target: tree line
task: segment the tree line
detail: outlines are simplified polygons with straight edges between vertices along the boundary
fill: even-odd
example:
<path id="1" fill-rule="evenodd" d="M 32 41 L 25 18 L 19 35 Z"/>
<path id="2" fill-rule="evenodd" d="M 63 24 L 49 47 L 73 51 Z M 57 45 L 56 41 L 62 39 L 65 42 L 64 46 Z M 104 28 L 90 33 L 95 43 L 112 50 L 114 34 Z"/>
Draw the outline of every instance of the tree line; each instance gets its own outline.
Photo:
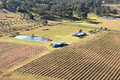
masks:
<path id="1" fill-rule="evenodd" d="M 108 15 L 112 12 L 109 7 L 105 7 L 101 6 L 102 2 L 102 0 L 1 0 L 2 2 L 1 9 L 6 9 L 13 12 L 19 12 L 27 14 L 30 16 L 30 19 L 34 19 L 38 18 L 39 15 L 41 17 L 39 18 L 50 19 L 57 17 L 74 17 L 72 16 L 76 15 L 80 18 L 82 19 L 86 19 L 88 14 L 88 13 L 93 12 L 99 16 Z"/>

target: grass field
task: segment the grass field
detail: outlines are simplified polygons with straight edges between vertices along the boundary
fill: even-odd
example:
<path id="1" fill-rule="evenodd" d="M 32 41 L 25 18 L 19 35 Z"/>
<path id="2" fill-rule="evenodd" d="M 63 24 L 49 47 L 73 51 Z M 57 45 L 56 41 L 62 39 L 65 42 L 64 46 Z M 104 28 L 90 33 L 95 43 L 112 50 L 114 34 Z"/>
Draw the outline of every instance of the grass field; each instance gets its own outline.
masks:
<path id="1" fill-rule="evenodd" d="M 33 34 L 38 37 L 43 37 L 52 39 L 54 41 L 66 41 L 70 43 L 76 40 L 77 38 L 72 36 L 71 34 L 74 33 L 78 32 L 80 29 L 84 30 L 82 31 L 88 33 L 89 30 L 90 32 L 91 28 L 87 29 L 85 28 L 79 28 L 81 27 L 76 26 L 72 26 L 68 25 L 64 26 L 63 24 L 59 24 L 61 25 L 48 26 L 34 30 L 26 32 L 23 32 L 20 34 L 24 35 L 31 36 L 31 34 Z M 50 29 L 46 31 L 44 31 L 42 30 L 45 29 Z"/>
<path id="2" fill-rule="evenodd" d="M 0 40 L 1 41 L 11 42 L 23 44 L 34 45 L 41 46 L 39 45 L 44 46 L 45 46 L 49 48 L 50 49 L 52 49 L 50 45 L 52 42 L 57 42 L 66 41 L 68 45 L 69 44 L 74 43 L 80 41 L 84 39 L 88 38 L 87 37 L 93 36 L 96 34 L 90 35 L 89 34 L 90 29 L 91 30 L 95 30 L 91 28 L 85 28 L 72 25 L 67 24 L 67 25 L 55 23 L 52 24 L 54 25 L 50 25 L 43 27 L 28 31 L 22 31 L 21 30 L 20 35 L 31 36 L 33 34 L 37 37 L 44 38 L 48 38 L 53 40 L 54 41 L 42 42 L 27 41 L 25 40 L 15 39 L 11 37 L 2 37 Z M 74 37 L 73 38 L 72 33 L 75 33 L 79 31 L 80 29 L 84 30 L 82 31 L 88 34 L 89 36 L 86 37 L 86 38 L 82 38 Z M 46 31 L 44 31 L 44 29 L 49 29 Z"/>

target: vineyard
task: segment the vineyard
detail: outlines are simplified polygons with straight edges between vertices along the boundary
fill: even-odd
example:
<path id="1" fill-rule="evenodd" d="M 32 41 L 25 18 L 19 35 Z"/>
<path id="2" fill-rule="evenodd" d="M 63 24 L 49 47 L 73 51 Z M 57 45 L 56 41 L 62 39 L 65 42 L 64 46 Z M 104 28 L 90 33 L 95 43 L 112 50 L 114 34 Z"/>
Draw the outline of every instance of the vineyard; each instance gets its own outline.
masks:
<path id="1" fill-rule="evenodd" d="M 107 27 L 109 29 L 115 29 L 120 30 L 120 20 L 114 20 L 102 19 L 97 19 L 96 22 L 100 23 L 98 24 L 90 24 L 88 25 L 99 27 Z"/>
<path id="2" fill-rule="evenodd" d="M 20 63 L 21 62 L 26 60 L 39 54 L 42 53 L 42 52 L 47 50 L 47 48 L 46 47 L 42 47 L 41 45 L 41 47 L 26 45 L 19 44 L 4 42 L 0 42 L 0 70 L 6 70 L 13 67 L 14 66 Z"/>
<path id="3" fill-rule="evenodd" d="M 4 17 L 7 15 L 0 10 L 0 19 L 6 18 Z"/>
<path id="4" fill-rule="evenodd" d="M 38 20 L 40 21 L 30 19 L 28 16 L 29 15 L 25 15 L 20 13 L 15 13 L 7 12 L 7 13 L 3 11 L 0 10 L 0 15 L 1 13 L 0 18 L 0 34 L 1 38 L 4 34 L 8 35 L 9 33 L 13 33 L 11 34 L 16 35 L 17 34 L 19 30 L 27 31 L 35 29 L 40 27 L 44 25 L 45 25 L 44 22 L 44 20 Z"/>
<path id="5" fill-rule="evenodd" d="M 1 20 L 0 23 L 0 30 L 2 33 L 6 33 L 13 32 L 19 30 L 31 30 L 35 28 L 41 27 L 41 22 L 39 22 L 32 20 L 28 20 L 22 19 L 24 20 L 20 19 L 10 19 L 6 20 Z"/>
<path id="6" fill-rule="evenodd" d="M 88 41 L 84 44 L 78 43 L 73 44 L 67 47 L 51 52 L 51 54 L 46 55 L 27 64 L 20 68 L 16 70 L 15 71 L 15 72 L 25 74 L 27 74 L 39 76 L 50 77 L 58 79 L 75 80 L 113 80 L 119 80 L 120 78 L 120 40 L 120 34 L 118 33 L 113 33 L 109 32 L 108 34 L 102 35 L 98 37 Z"/>

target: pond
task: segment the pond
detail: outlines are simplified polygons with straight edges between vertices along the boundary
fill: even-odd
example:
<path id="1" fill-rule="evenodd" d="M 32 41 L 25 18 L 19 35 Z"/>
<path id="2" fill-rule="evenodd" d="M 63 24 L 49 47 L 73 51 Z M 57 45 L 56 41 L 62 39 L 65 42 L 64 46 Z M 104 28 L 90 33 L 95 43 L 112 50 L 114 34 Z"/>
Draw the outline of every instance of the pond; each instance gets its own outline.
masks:
<path id="1" fill-rule="evenodd" d="M 14 38 L 19 39 L 28 40 L 35 41 L 39 41 L 43 42 L 47 41 L 47 40 L 43 38 L 32 37 L 20 35 L 19 36 L 15 36 Z"/>
<path id="2" fill-rule="evenodd" d="M 99 18 L 110 19 L 116 19 L 120 20 L 120 17 L 111 17 L 107 16 L 103 16 Z"/>

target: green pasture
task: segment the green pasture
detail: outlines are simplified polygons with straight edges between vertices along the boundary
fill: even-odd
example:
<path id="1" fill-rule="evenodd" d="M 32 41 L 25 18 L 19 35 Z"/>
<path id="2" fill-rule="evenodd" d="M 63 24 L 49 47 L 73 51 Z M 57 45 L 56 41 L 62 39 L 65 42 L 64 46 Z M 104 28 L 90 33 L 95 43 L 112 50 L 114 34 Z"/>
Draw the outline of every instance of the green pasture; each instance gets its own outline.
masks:
<path id="1" fill-rule="evenodd" d="M 23 44 L 32 45 L 41 46 L 45 46 L 51 49 L 50 43 L 51 44 L 53 42 L 58 42 L 65 41 L 69 44 L 77 42 L 81 40 L 83 40 L 83 38 L 74 37 L 73 38 L 72 33 L 78 32 L 81 28 L 83 31 L 84 32 L 88 34 L 88 30 L 89 31 L 94 29 L 89 28 L 85 28 L 71 25 L 70 26 L 68 22 L 68 25 L 60 24 L 56 24 L 52 26 L 46 26 L 41 28 L 33 29 L 35 30 L 26 31 L 22 31 L 21 30 L 20 35 L 31 36 L 33 33 L 36 37 L 43 38 L 48 38 L 54 41 L 43 42 L 31 41 L 16 39 L 15 39 L 11 37 L 8 37 L 10 36 L 0 38 L 0 41 L 4 41 L 16 43 Z M 42 31 L 45 29 L 49 29 L 50 30 Z"/>

